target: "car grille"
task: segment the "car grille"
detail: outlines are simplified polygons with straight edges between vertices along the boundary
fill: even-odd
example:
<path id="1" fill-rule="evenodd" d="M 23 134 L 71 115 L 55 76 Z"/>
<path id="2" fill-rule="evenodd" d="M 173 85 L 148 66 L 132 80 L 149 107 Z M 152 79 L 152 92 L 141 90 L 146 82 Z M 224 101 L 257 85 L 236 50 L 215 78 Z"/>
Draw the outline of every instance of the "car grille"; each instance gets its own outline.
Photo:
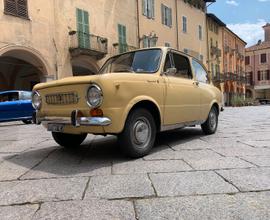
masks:
<path id="1" fill-rule="evenodd" d="M 46 102 L 47 104 L 56 105 L 64 105 L 73 104 L 77 104 L 79 100 L 79 98 L 77 94 L 73 92 L 70 92 L 66 93 L 61 93 L 53 94 L 49 94 L 45 96 L 46 98 Z"/>

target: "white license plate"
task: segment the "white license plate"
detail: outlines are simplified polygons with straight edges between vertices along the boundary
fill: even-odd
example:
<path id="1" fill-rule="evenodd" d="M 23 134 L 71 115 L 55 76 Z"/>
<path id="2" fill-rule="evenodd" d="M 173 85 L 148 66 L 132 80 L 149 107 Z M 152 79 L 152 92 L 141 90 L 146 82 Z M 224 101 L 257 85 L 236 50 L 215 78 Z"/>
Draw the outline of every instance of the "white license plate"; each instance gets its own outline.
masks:
<path id="1" fill-rule="evenodd" d="M 53 132 L 63 132 L 64 128 L 64 125 L 62 124 L 48 124 L 48 129 L 46 130 Z"/>

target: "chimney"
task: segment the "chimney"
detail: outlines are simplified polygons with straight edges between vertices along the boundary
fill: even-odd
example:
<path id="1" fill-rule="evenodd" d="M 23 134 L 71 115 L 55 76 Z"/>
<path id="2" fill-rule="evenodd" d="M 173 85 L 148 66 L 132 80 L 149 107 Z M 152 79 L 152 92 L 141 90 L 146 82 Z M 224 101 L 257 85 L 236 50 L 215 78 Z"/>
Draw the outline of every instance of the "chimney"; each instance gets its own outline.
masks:
<path id="1" fill-rule="evenodd" d="M 269 43 L 270 39 L 270 23 L 268 23 L 264 26 L 263 26 L 265 33 L 265 41 L 268 41 Z"/>

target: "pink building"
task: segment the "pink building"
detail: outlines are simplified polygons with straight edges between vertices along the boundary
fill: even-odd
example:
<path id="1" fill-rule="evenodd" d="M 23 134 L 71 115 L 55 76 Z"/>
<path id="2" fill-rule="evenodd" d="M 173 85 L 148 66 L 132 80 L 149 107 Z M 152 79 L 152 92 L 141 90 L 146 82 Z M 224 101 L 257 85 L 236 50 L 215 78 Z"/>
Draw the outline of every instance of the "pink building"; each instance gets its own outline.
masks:
<path id="1" fill-rule="evenodd" d="M 253 46 L 246 48 L 246 55 L 245 60 L 246 70 L 247 84 L 246 97 L 251 97 L 255 99 L 262 100 L 270 100 L 270 23 L 268 23 L 263 27 L 265 32 L 265 40 L 263 41 L 259 40 L 257 44 Z"/>

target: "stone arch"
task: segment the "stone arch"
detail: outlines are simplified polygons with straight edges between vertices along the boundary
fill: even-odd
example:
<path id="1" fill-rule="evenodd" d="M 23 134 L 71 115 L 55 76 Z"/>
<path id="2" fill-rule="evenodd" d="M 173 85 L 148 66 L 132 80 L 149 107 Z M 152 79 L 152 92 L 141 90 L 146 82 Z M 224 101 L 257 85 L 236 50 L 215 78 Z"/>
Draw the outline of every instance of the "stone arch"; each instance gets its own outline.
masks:
<path id="1" fill-rule="evenodd" d="M 45 81 L 46 77 L 49 73 L 51 69 L 46 61 L 40 53 L 35 49 L 23 46 L 11 45 L 1 48 L 0 49 L 0 71 L 2 74 L 2 78 L 6 79 L 5 85 L 0 88 L 2 90 L 7 89 L 20 89 L 31 90 L 34 84 Z"/>
<path id="2" fill-rule="evenodd" d="M 99 67 L 96 60 L 88 56 L 80 55 L 82 56 L 73 57 L 71 61 L 72 67 L 73 76 L 89 75 L 93 75 L 98 73 Z"/>

